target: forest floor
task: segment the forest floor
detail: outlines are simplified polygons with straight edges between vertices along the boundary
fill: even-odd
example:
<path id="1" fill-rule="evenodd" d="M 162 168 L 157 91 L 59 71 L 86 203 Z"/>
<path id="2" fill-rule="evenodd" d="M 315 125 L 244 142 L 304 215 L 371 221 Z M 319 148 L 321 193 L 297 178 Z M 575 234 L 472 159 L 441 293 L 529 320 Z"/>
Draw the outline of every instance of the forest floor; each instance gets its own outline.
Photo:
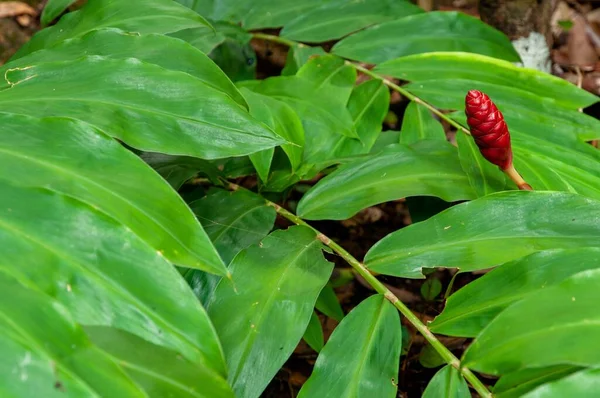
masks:
<path id="1" fill-rule="evenodd" d="M 600 9 L 582 1 L 561 1 L 553 17 L 554 48 L 552 53 L 553 73 L 595 94 L 600 95 Z M 314 222 L 314 226 L 344 247 L 357 258 L 361 260 L 372 245 L 385 236 L 418 220 L 424 219 L 450 205 L 436 199 L 415 201 L 409 199 L 386 203 L 366 209 L 351 219 L 339 222 Z M 25 0 L 21 2 L 0 0 L 0 65 L 7 61 L 40 27 L 39 16 L 46 0 Z M 409 333 L 401 364 L 401 377 L 398 381 L 398 397 L 420 397 L 427 383 L 439 368 L 440 363 L 421 337 L 406 323 L 405 328 Z M 428 279 L 438 279 L 443 287 L 441 293 L 433 299 L 425 298 L 421 291 L 424 280 L 413 280 L 388 277 L 379 278 L 425 322 L 432 319 L 442 311 L 444 303 L 443 295 L 455 273 L 451 270 L 440 270 L 428 275 Z M 309 376 L 318 354 L 302 341 L 264 393 L 262 397 L 275 398 L 294 397 Z M 257 76 L 261 78 L 277 75 L 283 66 L 287 49 L 276 45 L 265 46 L 264 42 L 253 43 L 258 56 Z M 372 293 L 367 284 L 358 279 L 354 279 L 334 290 L 346 313 Z M 441 10 L 456 10 L 477 16 L 477 5 L 475 1 L 455 0 L 442 2 Z M 440 338 L 459 357 L 470 342 L 466 339 Z M 401 120 L 404 109 L 409 102 L 395 93 L 392 98 L 390 110 Z M 453 292 L 478 277 L 481 273 L 461 274 L 454 279 Z M 333 319 L 320 315 L 326 341 L 337 324 Z M 337 274 L 348 274 L 349 267 L 338 257 L 328 255 L 329 260 L 335 262 Z M 383 127 L 387 130 L 396 130 L 401 127 L 392 121 Z M 290 197 L 287 204 L 292 204 L 300 198 L 300 193 L 296 191 Z M 284 227 L 289 224 L 284 220 L 279 218 L 278 226 Z M 449 138 L 453 133 L 448 128 Z"/>

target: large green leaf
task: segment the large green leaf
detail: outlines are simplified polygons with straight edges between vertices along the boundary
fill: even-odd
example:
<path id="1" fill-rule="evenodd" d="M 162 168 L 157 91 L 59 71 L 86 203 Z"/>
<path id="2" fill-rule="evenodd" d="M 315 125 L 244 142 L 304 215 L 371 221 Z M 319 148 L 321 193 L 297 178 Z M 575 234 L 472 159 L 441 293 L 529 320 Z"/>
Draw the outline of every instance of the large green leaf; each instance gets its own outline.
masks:
<path id="1" fill-rule="evenodd" d="M 600 389 L 600 369 L 587 369 L 570 375 L 555 381 L 543 385 L 524 395 L 523 398 L 548 398 L 579 397 L 594 396 Z"/>
<path id="2" fill-rule="evenodd" d="M 131 34 L 117 29 L 105 29 L 93 31 L 75 39 L 66 40 L 54 46 L 36 52 L 8 63 L 0 69 L 0 73 L 4 74 L 8 69 L 21 68 L 36 64 L 47 62 L 75 60 L 84 55 L 98 55 L 113 59 L 137 58 L 145 62 L 158 65 L 166 69 L 185 72 L 197 78 L 207 85 L 225 93 L 241 105 L 247 108 L 245 100 L 230 80 L 214 63 L 210 58 L 190 45 L 180 40 L 166 36 L 154 34 L 140 36 Z"/>
<path id="3" fill-rule="evenodd" d="M 224 275 L 226 271 L 224 265 L 203 229 L 187 206 L 170 187 L 141 160 L 114 140 L 96 131 L 88 125 L 76 121 L 56 118 L 40 119 L 25 116 L 0 113 L 0 123 L 2 130 L 0 137 L 0 162 L 5 166 L 0 169 L 0 179 L 14 182 L 24 186 L 41 187 L 73 197 L 105 213 L 126 226 L 169 260 L 180 265 L 197 268 Z"/>
<path id="4" fill-rule="evenodd" d="M 545 249 L 589 247 L 597 246 L 600 235 L 600 202 L 576 194 L 556 192 L 509 191 L 494 194 L 455 206 L 423 222 L 414 224 L 388 235 L 371 248 L 365 258 L 366 265 L 374 272 L 411 278 L 423 278 L 422 268 L 455 267 L 463 272 L 492 267 Z"/>
<path id="5" fill-rule="evenodd" d="M 391 60 L 377 66 L 374 71 L 382 75 L 391 76 L 404 80 L 415 81 L 442 80 L 458 79 L 471 81 L 475 84 L 486 83 L 509 87 L 518 92 L 528 92 L 543 98 L 552 98 L 562 105 L 573 108 L 586 107 L 598 101 L 596 96 L 558 77 L 532 69 L 515 66 L 513 63 L 482 55 L 470 53 L 452 52 L 437 52 L 407 56 Z M 464 97 L 464 93 L 457 93 L 456 95 Z"/>
<path id="6" fill-rule="evenodd" d="M 406 16 L 420 13 L 424 11 L 408 1 L 400 0 L 373 0 L 369 1 L 335 0 L 320 6 L 300 15 L 286 24 L 281 32 L 281 36 L 289 39 L 306 42 L 323 42 L 338 39 L 348 34 L 368 26 Z"/>
<path id="7" fill-rule="evenodd" d="M 476 18 L 457 12 L 431 12 L 410 16 L 390 22 L 386 22 L 369 28 L 349 36 L 337 43 L 331 51 L 335 54 L 359 61 L 373 63 L 381 63 L 401 56 L 439 51 L 456 51 L 477 53 L 511 61 L 519 61 L 519 57 L 509 40 L 504 34 Z"/>
<path id="8" fill-rule="evenodd" d="M 434 119 L 432 113 L 425 107 L 415 102 L 410 102 L 405 111 L 402 124 L 399 143 L 409 145 L 421 140 L 439 140 L 446 141 L 446 136 L 443 127 L 438 121 Z"/>
<path id="9" fill-rule="evenodd" d="M 374 295 L 365 300 L 350 312 L 336 328 L 318 357 L 313 372 L 300 391 L 298 398 L 313 397 L 371 397 L 392 398 L 396 396 L 399 365 L 402 341 L 402 332 L 398 312 L 383 295 Z"/>
<path id="10" fill-rule="evenodd" d="M 21 283 L 58 301 L 68 309 L 75 321 L 81 324 L 116 327 L 133 333 L 151 342 L 177 350 L 185 357 L 224 376 L 225 364 L 217 337 L 207 315 L 177 271 L 163 256 L 140 239 L 128 228 L 105 214 L 71 197 L 59 194 L 49 188 L 27 188 L 15 186 L 0 180 L 0 232 L 1 270 L 17 279 Z M 48 333 L 46 329 L 56 324 L 51 321 L 43 322 L 31 312 L 32 308 L 23 304 L 3 288 L 2 291 L 9 303 L 25 316 L 30 316 L 35 325 L 24 327 L 26 331 L 38 330 Z"/>
<path id="11" fill-rule="evenodd" d="M 44 7 L 41 16 L 41 22 L 43 25 L 47 25 L 64 12 L 67 8 L 73 4 L 77 0 L 49 0 Z"/>
<path id="12" fill-rule="evenodd" d="M 475 337 L 494 317 L 511 304 L 550 286 L 561 282 L 568 277 L 584 270 L 600 268 L 600 248 L 587 248 L 585 249 L 553 250 L 535 253 L 523 258 L 504 264 L 469 284 L 449 297 L 443 312 L 430 324 L 431 331 L 438 333 L 454 336 L 469 337 Z"/>
<path id="13" fill-rule="evenodd" d="M 469 368 L 491 374 L 505 374 L 523 369 L 563 364 L 586 366 L 598 366 L 600 362 L 598 354 L 600 350 L 600 342 L 596 337 L 600 330 L 600 315 L 597 310 L 598 300 L 598 287 L 600 283 L 600 269 L 583 271 L 570 277 L 558 285 L 546 288 L 512 305 L 496 317 L 478 336 L 463 355 L 463 364 Z"/>
<path id="14" fill-rule="evenodd" d="M 462 170 L 455 150 L 450 143 L 439 141 L 422 141 L 410 146 L 398 145 L 379 154 L 344 165 L 317 183 L 300 201 L 297 212 L 300 217 L 311 219 L 348 219 L 362 209 L 380 203 L 409 196 L 424 195 L 438 196 L 448 201 L 470 199 L 474 196 L 466 176 Z"/>
<path id="15" fill-rule="evenodd" d="M 495 397 L 502 398 L 521 398 L 528 392 L 543 384 L 557 380 L 583 369 L 582 367 L 567 365 L 556 365 L 552 366 L 539 368 L 526 368 L 515 372 L 509 373 L 501 377 L 494 386 L 493 391 Z"/>
<path id="16" fill-rule="evenodd" d="M 185 156 L 179 156 L 167 155 L 159 153 L 145 152 L 139 156 L 166 180 L 175 190 L 179 190 L 183 184 L 191 178 L 199 174 L 206 176 L 213 182 L 218 183 L 220 177 L 225 177 L 214 163 L 201 159 Z"/>
<path id="17" fill-rule="evenodd" d="M 7 70 L 5 76 L 11 87 L 0 92 L 0 107 L 4 112 L 27 114 L 38 116 L 54 115 L 71 117 L 93 124 L 107 133 L 124 141 L 132 147 L 147 151 L 194 156 L 204 158 L 218 158 L 243 155 L 278 145 L 284 140 L 255 120 L 237 103 L 226 94 L 207 85 L 200 80 L 186 73 L 168 70 L 133 59 L 117 60 L 96 56 L 92 56 L 72 61 L 43 63 L 22 68 Z"/>
<path id="18" fill-rule="evenodd" d="M 423 393 L 422 398 L 470 398 L 471 396 L 467 383 L 457 369 L 449 365 L 446 365 L 438 371 L 430 381 Z"/>
<path id="19" fill-rule="evenodd" d="M 120 365 L 116 363 L 103 352 L 91 343 L 83 331 L 73 320 L 66 309 L 51 298 L 33 289 L 28 289 L 2 271 L 0 275 L 0 326 L 2 330 L 0 337 L 0 347 L 2 354 L 0 361 L 0 395 L 8 397 L 25 397 L 29 396 L 64 397 L 66 392 L 71 396 L 107 396 L 126 395 L 132 397 L 142 397 L 147 396 L 124 372 Z M 22 264 L 29 267 L 36 263 Z"/>
<path id="20" fill-rule="evenodd" d="M 210 25 L 203 17 L 171 0 L 95 0 L 87 3 L 81 10 L 67 14 L 54 26 L 44 29 L 38 33 L 16 53 L 13 59 L 19 58 L 33 52 L 56 44 L 64 40 L 80 36 L 93 30 L 110 27 L 117 28 L 136 34 L 157 33 L 161 34 L 173 32 L 187 28 L 203 26 L 210 30 Z"/>
<path id="21" fill-rule="evenodd" d="M 233 392 L 224 378 L 209 369 L 198 366 L 186 359 L 176 352 L 153 344 L 134 335 L 118 329 L 98 326 L 86 326 L 84 329 L 92 342 L 98 346 L 114 359 L 137 384 L 152 397 L 159 397 L 174 396 L 178 397 L 233 398 Z"/>
<path id="22" fill-rule="evenodd" d="M 325 260 L 321 251 L 321 244 L 313 230 L 298 225 L 284 231 L 277 231 L 269 235 L 259 245 L 254 245 L 238 254 L 230 265 L 234 280 L 221 279 L 208 306 L 208 311 L 222 342 L 229 370 L 229 381 L 238 397 L 258 397 L 271 379 L 291 354 L 303 335 L 310 320 L 317 297 L 329 278 L 334 265 Z"/>

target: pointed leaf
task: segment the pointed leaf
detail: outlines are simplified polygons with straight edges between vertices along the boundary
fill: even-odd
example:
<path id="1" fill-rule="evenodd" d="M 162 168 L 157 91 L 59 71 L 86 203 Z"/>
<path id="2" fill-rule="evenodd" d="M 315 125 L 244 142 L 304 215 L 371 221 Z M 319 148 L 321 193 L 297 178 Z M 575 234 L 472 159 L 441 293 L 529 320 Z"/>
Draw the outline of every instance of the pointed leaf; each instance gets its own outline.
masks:
<path id="1" fill-rule="evenodd" d="M 393 21 L 379 24 L 349 36 L 339 42 L 333 47 L 332 52 L 337 55 L 359 61 L 378 64 L 401 56 L 439 51 L 457 51 L 477 53 L 511 61 L 519 61 L 519 57 L 509 40 L 504 34 L 479 20 L 471 16 L 456 12 L 436 12 L 413 15 Z"/>
<path id="2" fill-rule="evenodd" d="M 364 259 L 370 270 L 380 273 L 411 278 L 423 278 L 422 267 L 457 267 L 462 272 L 488 268 L 546 249 L 563 248 L 595 247 L 600 233 L 600 202 L 579 195 L 558 192 L 509 191 L 497 193 L 466 203 L 455 206 L 423 222 L 411 225 L 388 235 L 371 248 Z"/>
<path id="3" fill-rule="evenodd" d="M 581 248 L 577 249 L 541 251 L 502 265 L 466 286 L 450 296 L 442 313 L 428 325 L 433 332 L 453 336 L 474 337 L 502 311 L 513 303 L 563 281 L 568 277 L 584 270 L 600 268 L 600 248 Z"/>
<path id="4" fill-rule="evenodd" d="M 348 219 L 362 209 L 380 203 L 409 196 L 424 195 L 438 196 L 445 200 L 452 201 L 473 198 L 473 193 L 466 177 L 459 164 L 455 149 L 449 143 L 440 141 L 423 141 L 411 146 L 400 145 L 381 153 L 342 166 L 337 170 L 318 182 L 299 202 L 297 213 L 300 217 L 308 219 Z"/>
<path id="5" fill-rule="evenodd" d="M 464 366 L 483 372 L 498 375 L 517 371 L 526 368 L 566 364 L 582 366 L 598 366 L 600 362 L 598 355 L 600 343 L 596 337 L 600 330 L 600 315 L 597 310 L 598 296 L 598 286 L 600 282 L 600 269 L 581 271 L 557 285 L 547 288 L 512 305 L 495 318 L 478 336 L 463 355 Z"/>
<path id="6" fill-rule="evenodd" d="M 24 284 L 55 299 L 69 310 L 76 322 L 83 324 L 116 327 L 135 334 L 153 343 L 174 349 L 190 360 L 225 376 L 225 364 L 217 337 L 207 315 L 177 271 L 161 254 L 141 240 L 127 227 L 89 206 L 68 196 L 62 195 L 45 188 L 27 188 L 12 186 L 0 179 L 0 246 L 3 274 L 11 275 Z M 35 316 L 31 321 L 38 325 L 24 328 L 30 332 L 32 328 L 46 333 L 52 322 L 44 322 L 41 329 Z M 30 312 L 14 305 L 16 299 L 6 292 L 10 304 L 26 316 Z"/>
<path id="7" fill-rule="evenodd" d="M 286 24 L 281 32 L 281 36 L 290 39 L 305 42 L 323 42 L 338 39 L 353 32 L 375 24 L 423 12 L 423 10 L 408 1 L 400 0 L 357 1 L 343 0 L 334 0 L 319 7 L 308 10 Z"/>
<path id="8" fill-rule="evenodd" d="M 11 87 L 0 92 L 0 106 L 4 112 L 31 114 L 36 116 L 55 115 L 75 118 L 89 123 L 141 150 L 200 157 L 209 159 L 243 155 L 278 145 L 285 141 L 254 119 L 228 96 L 186 73 L 171 71 L 133 59 L 117 60 L 94 56 L 72 61 L 44 63 L 28 67 L 8 70 L 5 76 Z"/>
<path id="9" fill-rule="evenodd" d="M 5 166 L 0 169 L 0 179 L 18 182 L 22 186 L 41 187 L 73 197 L 105 213 L 129 228 L 134 233 L 171 261 L 178 264 L 224 275 L 226 271 L 224 265 L 200 224 L 195 220 L 192 212 L 172 188 L 140 159 L 114 140 L 96 131 L 88 125 L 70 120 L 55 118 L 39 119 L 18 115 L 0 114 L 0 123 L 2 130 L 0 137 L 0 162 Z"/>
<path id="10" fill-rule="evenodd" d="M 579 397 L 587 396 L 592 393 L 600 390 L 600 370 L 596 369 L 586 369 L 570 375 L 555 381 L 549 382 L 524 395 L 523 398 L 559 398 L 568 396 Z"/>
<path id="11" fill-rule="evenodd" d="M 313 372 L 300 391 L 298 398 L 313 397 L 340 397 L 375 396 L 383 398 L 387 397 L 392 398 L 396 396 L 399 366 L 402 338 L 401 326 L 398 312 L 383 295 L 374 295 L 365 300 L 350 312 L 336 328 L 318 357 Z"/>
<path id="12" fill-rule="evenodd" d="M 582 367 L 567 365 L 557 365 L 548 367 L 524 369 L 502 376 L 494 386 L 493 391 L 495 397 L 502 398 L 518 398 L 522 397 L 528 392 L 543 384 L 557 380 L 583 369 Z"/>
<path id="13" fill-rule="evenodd" d="M 421 398 L 470 398 L 471 396 L 467 383 L 459 372 L 453 367 L 449 365 L 446 365 L 436 373 L 427 386 Z"/>
<path id="14" fill-rule="evenodd" d="M 325 260 L 321 251 L 321 245 L 313 231 L 306 227 L 296 226 L 284 231 L 277 231 L 269 235 L 258 245 L 254 245 L 238 254 L 230 265 L 233 280 L 221 279 L 208 306 L 208 311 L 222 342 L 229 370 L 229 381 L 238 397 L 255 397 L 259 395 L 293 351 L 302 337 L 310 320 L 317 297 L 329 278 L 334 265 Z"/>
<path id="15" fill-rule="evenodd" d="M 313 312 L 306 330 L 303 336 L 303 338 L 310 347 L 317 352 L 321 351 L 324 345 L 324 337 L 322 327 L 318 315 L 314 312 Z"/>
<path id="16" fill-rule="evenodd" d="M 140 36 L 134 35 L 118 29 L 103 29 L 90 32 L 80 37 L 63 41 L 54 46 L 36 52 L 8 63 L 0 69 L 0 73 L 4 74 L 6 70 L 47 62 L 74 60 L 81 58 L 82 54 L 103 56 L 112 59 L 119 59 L 136 58 L 142 61 L 160 66 L 166 69 L 188 73 L 197 78 L 207 85 L 225 93 L 242 106 L 247 108 L 247 104 L 240 93 L 229 79 L 209 57 L 183 41 L 163 35 L 152 34 Z"/>
<path id="17" fill-rule="evenodd" d="M 12 59 L 16 59 L 40 49 L 47 48 L 64 40 L 81 36 L 93 30 L 111 27 L 138 34 L 156 33 L 161 34 L 172 32 L 187 28 L 204 26 L 210 29 L 210 24 L 200 15 L 171 0 L 95 0 L 89 2 L 80 10 L 68 14 L 55 25 L 39 32 L 27 43 L 22 47 Z"/>
<path id="18" fill-rule="evenodd" d="M 403 144 L 409 145 L 421 140 L 446 140 L 446 136 L 442 125 L 434 119 L 432 113 L 425 107 L 414 102 L 411 102 L 406 108 L 402 124 L 400 135 L 400 143 Z"/>
<path id="19" fill-rule="evenodd" d="M 344 313 L 339 302 L 334 290 L 329 282 L 323 289 L 320 293 L 315 306 L 320 312 L 333 319 L 339 322 L 344 318 Z"/>
<path id="20" fill-rule="evenodd" d="M 49 0 L 44 7 L 41 16 L 41 22 L 43 25 L 47 25 L 63 13 L 67 8 L 73 4 L 77 0 Z"/>

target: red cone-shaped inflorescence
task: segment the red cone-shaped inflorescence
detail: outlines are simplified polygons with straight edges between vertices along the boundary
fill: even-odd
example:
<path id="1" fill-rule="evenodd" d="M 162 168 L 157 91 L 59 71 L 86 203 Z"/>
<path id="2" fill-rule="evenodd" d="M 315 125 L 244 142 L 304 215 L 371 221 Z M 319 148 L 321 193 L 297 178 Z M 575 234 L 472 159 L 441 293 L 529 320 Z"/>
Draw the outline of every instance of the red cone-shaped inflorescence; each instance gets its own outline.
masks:
<path id="1" fill-rule="evenodd" d="M 466 97 L 466 111 L 467 121 L 472 135 L 483 156 L 489 161 L 504 170 L 508 169 L 512 164 L 512 152 L 510 139 L 510 135 L 502 114 L 487 95 L 477 90 L 470 90 Z"/>

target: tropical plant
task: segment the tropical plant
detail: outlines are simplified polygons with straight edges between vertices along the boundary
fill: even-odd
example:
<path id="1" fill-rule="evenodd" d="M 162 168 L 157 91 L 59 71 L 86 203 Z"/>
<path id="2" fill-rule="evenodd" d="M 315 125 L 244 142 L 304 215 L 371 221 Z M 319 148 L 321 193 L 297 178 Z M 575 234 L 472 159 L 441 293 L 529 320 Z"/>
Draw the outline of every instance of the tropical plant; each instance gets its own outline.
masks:
<path id="1" fill-rule="evenodd" d="M 301 397 L 395 397 L 406 324 L 420 332 L 444 363 L 423 393 L 428 397 L 468 397 L 470 385 L 481 397 L 577 397 L 600 383 L 597 303 L 600 272 L 600 152 L 586 141 L 600 139 L 598 121 L 579 110 L 597 102 L 597 97 L 551 75 L 513 65 L 520 59 L 506 36 L 476 19 L 453 11 L 426 13 L 406 0 L 292 0 L 272 1 L 146 0 L 93 0 L 36 34 L 1 70 L 0 94 L 0 218 L 2 391 L 2 396 L 123 396 L 258 397 L 303 337 L 319 354 L 312 374 L 300 392 Z M 407 197 L 422 201 L 428 196 L 442 199 L 447 209 L 385 236 L 360 260 L 304 220 L 344 220 L 373 205 Z M 379 274 L 421 279 L 433 268 L 457 268 L 459 273 L 495 268 L 450 296 L 442 313 L 427 326 L 377 278 Z M 465 97 L 470 90 L 482 90 L 500 109 L 510 132 L 514 167 L 534 191 L 516 189 L 519 181 L 484 158 L 466 126 Z M 345 315 L 333 294 L 332 266 L 323 253 L 336 253 L 376 292 Z M 255 80 L 256 57 L 250 39 L 290 47 L 281 76 Z M 410 100 L 399 132 L 381 130 L 390 106 L 390 91 Z M 475 338 L 460 359 L 433 334 Z M 341 322 L 326 343 L 314 309 Z M 49 0 L 42 20 L 48 24 L 74 2 Z M 291 192 L 300 192 L 299 182 L 319 179 L 296 204 L 283 206 Z M 456 143 L 448 141 L 441 123 L 456 129 Z M 274 228 L 276 216 L 289 220 L 295 226 Z M 239 177 L 255 175 L 255 183 L 241 187 Z M 430 283 L 428 298 L 439 295 Z M 282 27 L 277 36 L 265 30 Z"/>

